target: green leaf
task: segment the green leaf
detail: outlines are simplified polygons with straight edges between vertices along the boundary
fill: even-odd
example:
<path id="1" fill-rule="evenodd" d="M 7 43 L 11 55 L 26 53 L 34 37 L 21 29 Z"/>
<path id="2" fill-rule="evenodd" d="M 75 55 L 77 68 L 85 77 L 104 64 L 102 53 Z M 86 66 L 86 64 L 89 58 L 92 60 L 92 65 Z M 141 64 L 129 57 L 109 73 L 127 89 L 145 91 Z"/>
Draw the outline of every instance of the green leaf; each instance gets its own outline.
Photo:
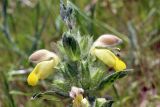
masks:
<path id="1" fill-rule="evenodd" d="M 84 89 L 88 89 L 90 87 L 91 79 L 89 67 L 88 62 L 84 61 L 82 61 L 81 64 L 81 84 L 83 88 Z"/>
<path id="2" fill-rule="evenodd" d="M 81 53 L 83 57 L 87 56 L 91 47 L 93 43 L 93 37 L 92 37 L 88 35 L 84 35 L 83 37 L 78 37 L 80 38 L 79 45 L 80 43 Z"/>
<path id="3" fill-rule="evenodd" d="M 105 77 L 99 84 L 97 88 L 99 90 L 106 88 L 116 81 L 117 80 L 124 77 L 125 76 L 130 73 L 130 70 L 126 70 L 124 71 L 114 72 L 114 73 L 110 75 Z"/>
<path id="4" fill-rule="evenodd" d="M 42 98 L 40 99 L 54 100 L 59 98 L 62 99 L 69 98 L 69 95 L 63 92 L 55 91 L 45 91 L 47 92 L 42 92 L 36 93 L 33 95 L 31 99 L 33 99 L 31 100 Z"/>
<path id="5" fill-rule="evenodd" d="M 112 104 L 115 102 L 111 100 L 108 101 L 107 99 L 106 103 L 103 104 L 102 107 L 112 107 Z"/>
<path id="6" fill-rule="evenodd" d="M 13 95 L 18 95 L 29 96 L 32 94 L 28 93 L 27 93 L 16 90 L 11 90 L 13 91 L 8 92 Z"/>
<path id="7" fill-rule="evenodd" d="M 106 103 L 106 99 L 104 98 L 97 98 L 95 102 L 95 105 L 93 106 L 98 107 L 102 107 L 103 104 Z"/>
<path id="8" fill-rule="evenodd" d="M 64 81 L 68 83 L 68 81 L 70 86 L 74 85 L 78 85 L 79 83 L 78 84 L 79 78 L 79 73 L 78 66 L 77 62 L 73 62 L 69 61 L 65 63 L 60 67 L 61 74 L 62 73 L 63 74 L 63 78 L 66 80 Z"/>
<path id="9" fill-rule="evenodd" d="M 68 63 L 70 62 L 66 63 L 66 66 L 65 66 L 67 70 L 67 72 L 69 72 L 72 77 L 74 77 L 78 75 L 78 70 L 76 62 L 72 63 L 73 62 Z"/>
<path id="10" fill-rule="evenodd" d="M 114 101 L 112 100 L 107 100 L 104 98 L 97 98 L 94 104 L 94 107 L 112 107 L 112 105 Z"/>
<path id="11" fill-rule="evenodd" d="M 79 45 L 75 38 L 72 36 L 70 36 L 72 35 L 68 33 L 64 33 L 62 40 L 63 46 L 65 51 L 67 55 L 72 61 L 76 61 L 80 59 L 81 52 L 80 49 Z"/>
<path id="12" fill-rule="evenodd" d="M 52 85 L 53 85 L 54 88 L 60 91 L 67 92 L 70 90 L 70 86 L 69 82 L 63 80 L 63 82 L 61 79 L 57 80 L 58 79 L 54 80 Z"/>
<path id="13" fill-rule="evenodd" d="M 99 83 L 103 77 L 105 72 L 103 70 L 99 69 L 98 70 L 94 72 L 91 78 L 92 83 L 91 88 L 98 86 L 97 85 L 98 83 L 99 85 Z"/>

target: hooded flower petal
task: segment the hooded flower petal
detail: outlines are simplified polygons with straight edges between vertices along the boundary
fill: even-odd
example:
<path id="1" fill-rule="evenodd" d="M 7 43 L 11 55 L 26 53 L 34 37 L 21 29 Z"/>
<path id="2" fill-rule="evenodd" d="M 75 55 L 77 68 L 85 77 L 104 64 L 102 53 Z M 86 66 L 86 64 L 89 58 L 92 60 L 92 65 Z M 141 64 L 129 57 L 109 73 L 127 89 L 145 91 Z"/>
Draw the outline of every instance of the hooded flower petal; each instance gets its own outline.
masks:
<path id="1" fill-rule="evenodd" d="M 115 46 L 123 42 L 122 41 L 122 40 L 116 36 L 111 34 L 104 34 L 102 35 L 95 41 L 93 45 L 94 45 L 95 48 L 96 46 L 99 47 L 97 46 L 104 47 L 111 46 Z"/>
<path id="2" fill-rule="evenodd" d="M 52 58 L 56 59 L 57 60 L 58 60 L 58 56 L 56 54 L 45 49 L 41 49 L 37 51 L 36 51 L 32 54 L 30 55 L 29 60 L 31 62 L 35 63 L 36 64 L 42 61 L 49 60 Z"/>

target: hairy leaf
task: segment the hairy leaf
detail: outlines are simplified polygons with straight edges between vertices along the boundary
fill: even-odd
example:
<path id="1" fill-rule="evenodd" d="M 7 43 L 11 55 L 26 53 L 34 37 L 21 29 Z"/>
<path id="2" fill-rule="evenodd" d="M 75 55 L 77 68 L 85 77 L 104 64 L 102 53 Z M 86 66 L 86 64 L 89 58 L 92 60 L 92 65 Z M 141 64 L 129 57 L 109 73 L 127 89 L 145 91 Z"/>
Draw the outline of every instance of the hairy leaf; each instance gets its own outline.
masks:
<path id="1" fill-rule="evenodd" d="M 126 71 L 114 72 L 114 73 L 110 75 L 105 77 L 99 84 L 97 88 L 99 90 L 106 88 L 108 87 L 106 86 L 109 86 L 117 80 L 126 76 L 126 75 L 130 73 L 130 70 L 124 70 Z"/>
<path id="2" fill-rule="evenodd" d="M 65 51 L 67 55 L 72 61 L 76 61 L 80 59 L 81 52 L 80 49 L 78 42 L 76 41 L 74 37 L 66 33 L 64 33 L 62 40 L 63 46 Z"/>

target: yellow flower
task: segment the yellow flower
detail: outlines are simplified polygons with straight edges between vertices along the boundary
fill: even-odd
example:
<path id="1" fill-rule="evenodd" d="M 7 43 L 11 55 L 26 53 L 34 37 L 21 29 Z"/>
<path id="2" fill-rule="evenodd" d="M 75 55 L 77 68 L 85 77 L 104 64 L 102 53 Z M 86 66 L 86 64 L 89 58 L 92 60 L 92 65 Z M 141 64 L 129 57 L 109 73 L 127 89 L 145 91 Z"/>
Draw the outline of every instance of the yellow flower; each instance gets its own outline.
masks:
<path id="1" fill-rule="evenodd" d="M 104 63 L 110 67 L 114 68 L 116 72 L 117 71 L 121 71 L 125 69 L 126 69 L 126 64 L 121 60 L 113 53 L 110 50 L 106 49 L 105 48 L 108 47 L 112 47 L 117 45 L 123 42 L 122 41 L 122 40 L 116 36 L 115 36 L 111 34 L 103 34 L 105 35 L 101 35 L 93 44 L 90 50 L 91 55 L 94 55 Z M 103 48 L 105 49 L 99 49 L 95 47 L 105 47 Z"/>
<path id="2" fill-rule="evenodd" d="M 38 82 L 40 79 L 44 79 L 48 77 L 54 70 L 53 68 L 57 66 L 59 62 L 59 60 L 58 56 L 54 53 L 46 50 L 47 51 L 42 50 L 38 50 L 40 51 L 37 51 L 30 56 L 30 59 L 35 59 L 32 57 L 37 56 L 39 57 L 37 58 L 35 58 L 37 63 L 36 67 L 33 70 L 29 75 L 27 79 L 28 84 L 32 86 L 35 86 Z M 35 60 L 34 61 L 35 63 Z"/>
<path id="3" fill-rule="evenodd" d="M 84 90 L 81 88 L 80 88 L 73 86 L 71 89 L 70 93 L 69 93 L 71 98 L 73 98 L 73 107 L 89 107 L 89 103 L 87 99 L 85 98 L 83 98 L 83 96 Z"/>
<path id="4" fill-rule="evenodd" d="M 126 69 L 126 64 L 115 55 L 114 56 L 114 52 L 113 54 L 110 50 L 104 49 L 99 49 L 96 48 L 92 49 L 92 55 L 94 55 L 104 63 L 108 66 L 114 68 L 116 72 L 117 71 L 121 71 L 125 69 Z"/>
<path id="5" fill-rule="evenodd" d="M 73 107 L 81 107 L 81 102 L 83 99 L 83 98 L 82 94 L 77 94 L 73 101 Z"/>
<path id="6" fill-rule="evenodd" d="M 86 98 L 82 98 L 84 97 L 80 94 L 78 94 L 73 101 L 73 107 L 89 107 L 89 104 L 87 99 Z"/>

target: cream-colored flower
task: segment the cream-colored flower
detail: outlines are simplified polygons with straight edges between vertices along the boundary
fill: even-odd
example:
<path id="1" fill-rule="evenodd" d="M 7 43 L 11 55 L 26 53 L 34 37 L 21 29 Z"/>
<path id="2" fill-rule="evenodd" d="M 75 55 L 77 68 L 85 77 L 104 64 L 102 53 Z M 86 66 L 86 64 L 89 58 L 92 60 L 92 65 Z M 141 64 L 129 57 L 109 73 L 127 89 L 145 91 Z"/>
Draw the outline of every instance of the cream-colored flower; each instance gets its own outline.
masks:
<path id="1" fill-rule="evenodd" d="M 38 83 L 39 79 L 44 79 L 48 77 L 54 70 L 53 68 L 57 66 L 59 62 L 60 61 L 58 56 L 54 53 L 43 49 L 41 50 L 39 50 L 32 54 L 29 58 L 30 61 L 38 64 L 36 66 L 33 70 L 29 75 L 27 79 L 28 84 L 34 86 Z"/>
<path id="2" fill-rule="evenodd" d="M 70 93 L 69 94 L 72 99 L 73 97 L 73 107 L 89 107 L 89 103 L 87 99 L 82 97 L 84 96 L 83 95 L 84 91 L 82 88 L 74 87 L 74 85 L 71 89 Z"/>
<path id="3" fill-rule="evenodd" d="M 126 64 L 115 55 L 114 53 L 107 49 L 103 48 L 104 49 L 100 48 L 95 48 L 98 47 L 104 47 L 113 46 L 118 44 L 123 41 L 120 41 L 122 40 L 117 37 L 113 35 L 103 35 L 101 36 L 94 42 L 92 47 L 91 48 L 90 52 L 93 56 L 94 55 L 100 60 L 108 66 L 115 69 L 115 71 L 121 71 L 125 69 L 126 69 Z"/>

